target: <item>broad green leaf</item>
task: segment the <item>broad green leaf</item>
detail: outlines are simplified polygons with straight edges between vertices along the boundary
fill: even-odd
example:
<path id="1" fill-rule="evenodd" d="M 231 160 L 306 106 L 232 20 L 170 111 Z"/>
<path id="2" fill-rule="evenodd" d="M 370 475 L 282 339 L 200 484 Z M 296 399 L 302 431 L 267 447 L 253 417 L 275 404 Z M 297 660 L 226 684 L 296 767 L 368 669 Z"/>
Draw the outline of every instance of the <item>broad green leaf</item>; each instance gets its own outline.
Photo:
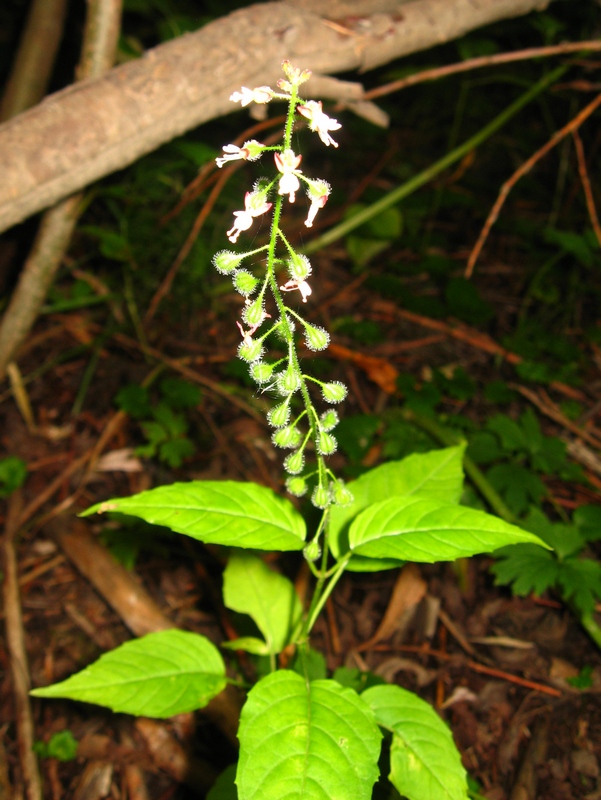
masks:
<path id="1" fill-rule="evenodd" d="M 45 698 L 64 698 L 97 704 L 119 712 L 160 718 L 164 718 L 202 708 L 226 687 L 224 663 L 218 650 L 208 639 L 198 634 L 176 630 L 164 630 L 130 641 L 105 654 L 84 670 L 57 684 L 33 690 L 32 695 Z"/>
<path id="2" fill-rule="evenodd" d="M 129 497 L 112 499 L 95 505 L 85 511 L 81 516 L 110 511 L 116 511 L 142 518 L 148 522 L 169 527 L 174 531 L 208 543 L 256 549 L 285 551 L 302 549 L 306 533 L 305 522 L 289 501 L 279 497 L 269 489 L 256 484 L 230 481 L 194 481 L 163 486 Z"/>
<path id="3" fill-rule="evenodd" d="M 460 757 L 449 730 L 430 705 L 414 694 L 397 686 L 374 686 L 362 693 L 361 698 L 374 712 L 378 724 L 393 733 L 390 757 L 391 767 L 389 778 L 399 793 L 410 800 L 467 800 L 467 779 Z"/>
<path id="4" fill-rule="evenodd" d="M 236 552 L 230 558 L 224 573 L 223 597 L 226 607 L 251 617 L 265 638 L 268 653 L 275 654 L 281 652 L 289 642 L 302 616 L 302 607 L 292 582 L 284 576 L 272 570 L 258 557 L 250 553 Z"/>
<path id="5" fill-rule="evenodd" d="M 378 763 L 381 735 L 371 710 L 355 692 L 331 680 L 306 681 L 295 672 L 281 670 L 262 679 L 251 691 L 242 712 L 239 732 L 240 756 L 236 781 L 240 800 L 370 800 L 373 785 L 378 776 Z"/>
<path id="6" fill-rule="evenodd" d="M 394 497 L 410 496 L 417 493 L 428 494 L 450 503 L 459 503 L 463 485 L 463 471 L 462 464 L 464 445 L 422 453 L 413 454 L 400 461 L 389 462 L 369 471 L 348 486 L 355 500 L 348 506 L 332 506 L 330 513 L 330 548 L 334 557 L 338 558 L 349 550 L 348 524 L 362 511 L 372 504 Z M 351 571 L 372 571 L 399 566 L 401 562 L 391 559 L 382 561 L 370 560 L 353 556 L 347 569 Z"/>
<path id="7" fill-rule="evenodd" d="M 505 545 L 523 542 L 528 542 L 547 547 L 538 537 L 485 512 L 441 502 L 435 499 L 414 496 L 402 498 L 395 497 L 373 505 L 361 513 L 351 525 L 349 536 L 352 551 L 365 556 L 376 558 L 393 558 L 431 563 L 443 560 L 450 560 L 493 551 Z"/>
<path id="8" fill-rule="evenodd" d="M 601 563 L 587 558 L 580 559 L 576 558 L 568 558 L 560 565 L 558 581 L 563 590 L 563 598 L 572 601 L 576 608 L 584 614 L 592 614 L 596 603 L 601 597 Z"/>

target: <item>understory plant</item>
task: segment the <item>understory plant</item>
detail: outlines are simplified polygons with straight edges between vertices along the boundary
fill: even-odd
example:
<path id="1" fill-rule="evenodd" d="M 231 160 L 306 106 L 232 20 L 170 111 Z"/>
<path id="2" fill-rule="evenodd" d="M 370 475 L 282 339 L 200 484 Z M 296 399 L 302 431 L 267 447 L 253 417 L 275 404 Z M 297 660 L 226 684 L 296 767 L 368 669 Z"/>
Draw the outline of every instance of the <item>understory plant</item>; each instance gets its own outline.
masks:
<path id="1" fill-rule="evenodd" d="M 338 147 L 331 135 L 342 126 L 323 112 L 322 103 L 299 98 L 299 88 L 311 75 L 286 62 L 276 90 L 266 86 L 235 92 L 230 99 L 243 105 L 283 100 L 288 108 L 281 144 L 268 147 L 255 140 L 225 147 L 217 165 L 236 160 L 274 159 L 275 175 L 257 180 L 226 235 L 233 244 L 252 227 L 256 218 L 271 214 L 268 243 L 242 252 L 223 250 L 213 258 L 217 271 L 230 276 L 243 301 L 238 352 L 259 387 L 278 397 L 267 415 L 274 444 L 290 451 L 284 460 L 287 491 L 296 498 L 307 494 L 320 517 L 309 526 L 295 503 L 254 482 L 194 481 L 158 487 L 133 496 L 100 502 L 84 513 L 118 511 L 222 548 L 224 555 L 223 597 L 226 607 L 251 619 L 252 631 L 219 648 L 203 635 L 179 630 L 160 631 L 121 645 L 66 681 L 32 692 L 37 697 L 63 697 L 107 706 L 117 712 L 163 718 L 203 708 L 231 682 L 246 693 L 239 726 L 239 757 L 236 768 L 225 773 L 218 790 L 243 800 L 326 800 L 369 800 L 382 763 L 389 765 L 389 780 L 400 794 L 412 800 L 462 800 L 468 796 L 466 775 L 448 727 L 427 702 L 397 685 L 343 682 L 340 673 L 328 678 L 324 664 L 310 647 L 311 634 L 327 600 L 346 571 L 372 572 L 399 567 L 408 561 L 432 563 L 492 551 L 515 542 L 545 545 L 537 536 L 486 513 L 459 505 L 463 485 L 462 446 L 449 447 L 377 466 L 347 486 L 327 464 L 336 447 L 337 405 L 346 397 L 346 387 L 337 380 L 323 381 L 305 371 L 299 355 L 299 339 L 314 352 L 328 348 L 329 334 L 301 313 L 312 296 L 313 266 L 282 231 L 282 210 L 303 187 L 310 201 L 305 224 L 309 229 L 331 192 L 326 181 L 306 176 L 292 144 L 295 121 L 304 121 L 326 146 Z M 310 600 L 301 603 L 292 582 L 260 557 L 263 552 L 299 551 L 314 577 Z M 257 682 L 249 686 L 237 664 L 237 650 L 257 658 Z"/>

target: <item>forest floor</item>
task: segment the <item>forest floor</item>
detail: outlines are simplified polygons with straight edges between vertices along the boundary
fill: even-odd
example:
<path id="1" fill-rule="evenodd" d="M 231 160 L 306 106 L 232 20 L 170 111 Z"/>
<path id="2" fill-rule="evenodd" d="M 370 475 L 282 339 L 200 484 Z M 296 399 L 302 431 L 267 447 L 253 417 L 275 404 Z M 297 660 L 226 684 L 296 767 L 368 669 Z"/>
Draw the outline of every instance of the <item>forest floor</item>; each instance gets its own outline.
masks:
<path id="1" fill-rule="evenodd" d="M 235 358 L 241 299 L 222 290 L 222 277 L 203 275 L 208 288 L 199 305 L 175 290 L 145 324 L 151 296 L 133 301 L 128 290 L 140 279 L 153 295 L 163 277 L 143 277 L 131 260 L 123 298 L 89 266 L 77 267 L 90 240 L 81 239 L 57 289 L 73 300 L 75 284 L 103 302 L 50 308 L 37 323 L 0 398 L 2 450 L 26 463 L 27 478 L 5 501 L 6 549 L 16 556 L 21 609 L 5 605 L 3 613 L 20 629 L 34 688 L 64 679 L 132 636 L 170 625 L 204 634 L 217 644 L 236 637 L 236 621 L 221 603 L 222 554 L 195 541 L 115 517 L 78 519 L 77 513 L 97 502 L 177 480 L 206 479 L 252 480 L 283 492 L 281 453 L 274 448 L 264 414 L 273 398 L 252 386 Z M 464 277 L 466 259 L 502 181 L 533 147 L 520 148 L 507 136 L 502 145 L 521 154 L 499 166 L 493 152 L 473 171 L 473 156 L 416 198 L 378 229 L 368 228 L 313 255 L 312 319 L 332 331 L 332 345 L 324 354 L 302 353 L 312 366 L 349 385 L 349 397 L 341 409 L 340 451 L 331 458 L 332 467 L 349 479 L 386 460 L 445 445 L 407 417 L 407 410 L 422 413 L 469 442 L 474 459 L 497 480 L 496 490 L 522 519 L 534 509 L 556 522 L 571 526 L 576 509 L 600 506 L 601 356 L 598 315 L 599 252 L 581 232 L 588 224 L 584 203 L 574 212 L 580 181 L 573 159 L 552 224 L 541 198 L 556 178 L 555 161 L 526 200 L 517 198 L 475 269 L 473 294 Z M 495 585 L 491 556 L 452 564 L 420 565 L 374 575 L 349 572 L 340 582 L 314 632 L 313 645 L 325 655 L 328 671 L 340 667 L 373 672 L 416 692 L 434 705 L 450 726 L 473 784 L 473 795 L 495 800 L 601 800 L 601 653 L 560 591 L 514 596 L 509 587 Z M 201 712 L 163 721 L 139 720 L 75 702 L 32 700 L 45 798 L 160 800 L 193 797 L 236 757 L 231 721 Z M 371 202 L 407 174 L 399 154 L 420 147 L 420 132 L 404 129 L 357 142 L 346 163 L 356 169 L 355 177 L 327 175 L 347 188 L 345 199 L 324 216 L 323 229 L 343 218 L 340 206 Z M 13 674 L 20 669 L 6 640 L 0 640 L 0 799 L 23 780 L 15 723 L 23 712 Z M 300 557 L 271 562 L 295 580 L 301 593 L 307 580 Z M 520 240 L 544 229 L 546 254 L 539 262 Z M 69 749 L 70 735 L 79 743 L 74 757 L 61 760 L 43 749 L 52 741 Z M 224 205 L 211 220 L 212 238 L 220 242 L 231 213 Z M 569 213 L 576 239 L 556 235 Z M 582 554 L 599 558 L 599 543 L 591 535 Z M 464 502 L 485 507 L 469 483 Z M 509 419 L 516 424 L 524 441 L 511 444 Z M 481 171 L 474 185 L 461 183 L 465 173 Z M 535 459 L 541 452 L 556 453 L 546 467 Z M 545 140 L 534 121 L 528 135 Z M 405 600 L 418 586 L 419 603 Z"/>

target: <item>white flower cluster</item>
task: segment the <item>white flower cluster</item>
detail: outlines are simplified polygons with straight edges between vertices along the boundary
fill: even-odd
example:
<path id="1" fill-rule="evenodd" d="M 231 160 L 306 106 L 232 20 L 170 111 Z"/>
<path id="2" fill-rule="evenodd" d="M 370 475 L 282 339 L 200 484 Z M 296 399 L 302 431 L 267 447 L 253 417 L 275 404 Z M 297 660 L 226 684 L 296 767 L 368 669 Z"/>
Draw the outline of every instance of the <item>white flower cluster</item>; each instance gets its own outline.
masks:
<path id="1" fill-rule="evenodd" d="M 301 372 L 294 336 L 295 323 L 300 323 L 307 349 L 318 351 L 326 349 L 331 338 L 325 329 L 310 323 L 285 304 L 280 292 L 298 291 L 304 304 L 313 293 L 308 280 L 313 273 L 308 257 L 295 251 L 278 225 L 283 201 L 294 203 L 303 184 L 310 203 L 305 225 L 311 228 L 319 210 L 325 206 L 331 190 L 326 180 L 307 178 L 300 167 L 302 157 L 290 147 L 293 120 L 298 115 L 307 119 L 310 130 L 317 133 L 324 144 L 338 146 L 330 134 L 342 126 L 324 113 L 321 102 L 299 100 L 298 87 L 310 77 L 310 71 L 294 69 L 287 60 L 282 65 L 286 78 L 278 81 L 278 92 L 264 85 L 253 89 L 243 87 L 231 95 L 230 100 L 245 106 L 253 102 L 263 104 L 275 99 L 288 100 L 289 108 L 282 146 L 267 146 L 252 138 L 241 145 L 230 144 L 223 146 L 223 155 L 215 160 L 218 167 L 237 160 L 256 161 L 267 151 L 272 151 L 277 172 L 273 179 L 261 179 L 250 192 L 246 192 L 243 210 L 234 212 L 234 223 L 226 233 L 230 242 L 236 243 L 241 233 L 250 230 L 254 220 L 272 209 L 273 219 L 270 244 L 242 254 L 229 251 L 218 252 L 213 259 L 217 271 L 231 276 L 235 289 L 245 298 L 241 322 L 236 322 L 242 337 L 238 350 L 239 357 L 248 363 L 251 376 L 259 386 L 275 390 L 282 400 L 267 414 L 268 423 L 275 429 L 271 440 L 276 446 L 293 450 L 284 461 L 284 467 L 291 477 L 287 481 L 288 490 L 299 497 L 307 491 L 309 478 L 318 475 L 311 502 L 324 509 L 332 503 L 346 504 L 353 499 L 343 484 L 325 467 L 324 458 L 336 452 L 337 442 L 332 432 L 338 421 L 338 415 L 332 408 L 319 416 L 310 399 L 308 382 L 320 387 L 323 400 L 330 404 L 340 403 L 346 397 L 346 387 L 337 381 L 322 382 Z M 273 364 L 265 360 L 265 339 L 275 332 L 286 344 L 287 354 Z M 270 316 L 264 307 L 268 288 L 273 293 L 280 313 L 265 332 L 259 333 L 259 329 Z M 242 267 L 243 262 L 260 253 L 265 259 L 267 268 L 263 279 L 257 278 L 251 270 Z M 317 456 L 317 469 L 312 473 L 305 473 L 305 452 L 309 442 L 313 443 Z M 280 285 L 276 282 L 275 268 L 285 265 L 289 278 Z M 278 240 L 288 252 L 285 259 L 274 257 Z M 303 410 L 294 417 L 295 396 L 300 396 Z M 304 418 L 308 429 L 304 435 L 298 425 Z"/>

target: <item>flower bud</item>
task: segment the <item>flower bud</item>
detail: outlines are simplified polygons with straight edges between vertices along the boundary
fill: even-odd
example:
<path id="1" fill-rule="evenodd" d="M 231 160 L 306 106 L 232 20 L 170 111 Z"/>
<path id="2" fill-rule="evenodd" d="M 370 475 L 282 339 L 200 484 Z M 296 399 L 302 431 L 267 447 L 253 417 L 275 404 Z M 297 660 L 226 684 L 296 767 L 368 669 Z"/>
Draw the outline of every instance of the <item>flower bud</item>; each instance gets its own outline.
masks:
<path id="1" fill-rule="evenodd" d="M 312 268 L 309 260 L 305 255 L 294 252 L 287 261 L 288 271 L 291 279 L 298 282 L 306 280 L 312 272 Z"/>
<path id="2" fill-rule="evenodd" d="M 303 469 L 305 460 L 303 450 L 298 450 L 295 452 L 290 454 L 284 461 L 284 467 L 285 471 L 293 475 L 300 473 Z"/>
<path id="3" fill-rule="evenodd" d="M 235 271 L 246 256 L 246 254 L 240 254 L 230 251 L 223 250 L 215 254 L 213 258 L 213 263 L 215 267 L 220 273 L 225 274 Z"/>
<path id="4" fill-rule="evenodd" d="M 234 287 L 238 292 L 244 296 L 249 296 L 254 292 L 259 282 L 259 280 L 247 270 L 241 269 L 236 272 L 233 277 L 233 281 Z"/>
<path id="5" fill-rule="evenodd" d="M 250 369 L 250 374 L 254 381 L 260 385 L 267 383 L 273 375 L 274 366 L 264 362 L 253 363 Z"/>
<path id="6" fill-rule="evenodd" d="M 335 428 L 339 421 L 338 413 L 333 409 L 329 409 L 321 415 L 320 420 L 319 426 L 321 430 L 326 432 L 330 431 Z"/>
<path id="7" fill-rule="evenodd" d="M 333 454 L 337 449 L 338 444 L 336 438 L 328 432 L 323 431 L 318 434 L 316 445 L 317 451 L 322 455 L 327 456 Z"/>
<path id="8" fill-rule="evenodd" d="M 272 436 L 272 441 L 276 446 L 284 448 L 295 448 L 299 446 L 301 439 L 301 433 L 292 425 L 278 429 Z"/>
<path id="9" fill-rule="evenodd" d="M 329 333 L 324 328 L 306 323 L 305 326 L 305 341 L 307 348 L 313 351 L 318 351 L 326 349 L 328 346 L 330 339 Z"/>
<path id="10" fill-rule="evenodd" d="M 295 476 L 287 479 L 286 484 L 287 491 L 291 494 L 297 497 L 302 497 L 306 492 L 308 487 L 305 479 L 299 476 Z"/>
<path id="11" fill-rule="evenodd" d="M 242 316 L 244 321 L 249 327 L 254 328 L 260 325 L 266 317 L 266 313 L 263 304 L 263 297 L 258 297 L 257 299 L 245 307 Z"/>
<path id="12" fill-rule="evenodd" d="M 331 498 L 329 489 L 325 486 L 317 485 L 314 490 L 311 499 L 312 504 L 318 508 L 326 509 L 331 503 Z"/>
<path id="13" fill-rule="evenodd" d="M 240 344 L 238 348 L 238 356 L 243 360 L 249 363 L 251 363 L 259 360 L 263 354 L 264 350 L 262 343 L 258 340 L 254 340 L 247 336 Z"/>
<path id="14" fill-rule="evenodd" d="M 354 501 L 354 497 L 351 491 L 346 486 L 342 480 L 337 480 L 332 485 L 332 491 L 334 503 L 340 506 L 346 506 L 352 504 Z"/>
<path id="15" fill-rule="evenodd" d="M 278 388 L 281 393 L 285 395 L 290 395 L 299 389 L 300 385 L 300 376 L 299 374 L 292 364 L 290 364 L 283 373 L 278 376 Z"/>
<path id="16" fill-rule="evenodd" d="M 339 403 L 343 401 L 347 394 L 347 389 L 345 385 L 338 381 L 334 381 L 322 385 L 322 393 L 325 400 L 331 403 Z"/>
<path id="17" fill-rule="evenodd" d="M 279 428 L 284 427 L 288 423 L 290 415 L 290 410 L 288 401 L 285 402 L 273 407 L 267 414 L 267 422 L 274 427 Z"/>
<path id="18" fill-rule="evenodd" d="M 307 544 L 303 550 L 303 554 L 306 560 L 312 562 L 316 561 L 320 558 L 322 550 L 318 540 L 314 539 Z"/>

